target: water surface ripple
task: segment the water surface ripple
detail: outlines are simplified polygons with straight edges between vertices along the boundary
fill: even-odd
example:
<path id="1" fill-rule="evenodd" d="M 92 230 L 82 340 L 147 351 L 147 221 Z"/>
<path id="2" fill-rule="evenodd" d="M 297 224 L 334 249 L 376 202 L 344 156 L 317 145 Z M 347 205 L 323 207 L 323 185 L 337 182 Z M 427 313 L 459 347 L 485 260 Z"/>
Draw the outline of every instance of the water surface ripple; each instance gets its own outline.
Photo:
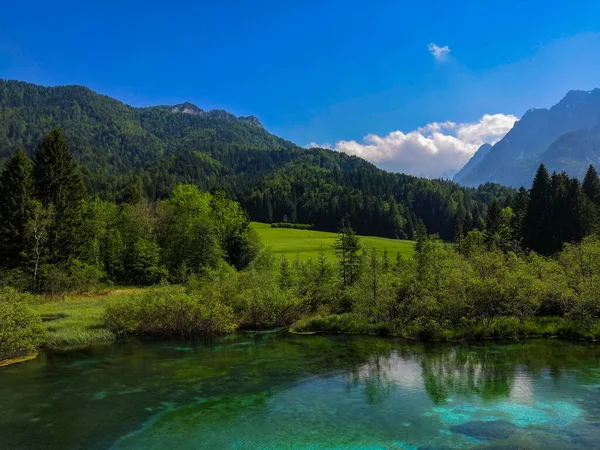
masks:
<path id="1" fill-rule="evenodd" d="M 467 448 L 600 449 L 600 347 L 596 344 L 541 340 L 521 342 L 450 345 L 415 343 L 393 339 L 352 336 L 299 336 L 283 332 L 236 335 L 208 342 L 155 341 L 118 343 L 79 350 L 45 353 L 33 361 L 0 369 L 0 448 L 5 449 L 339 449 L 439 449 Z"/>

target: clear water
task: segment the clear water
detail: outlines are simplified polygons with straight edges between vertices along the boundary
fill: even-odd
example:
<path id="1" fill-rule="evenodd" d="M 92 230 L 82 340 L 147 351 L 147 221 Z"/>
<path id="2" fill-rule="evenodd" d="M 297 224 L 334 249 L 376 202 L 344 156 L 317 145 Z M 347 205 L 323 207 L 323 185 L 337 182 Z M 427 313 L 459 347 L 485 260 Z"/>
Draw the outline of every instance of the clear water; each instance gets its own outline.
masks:
<path id="1" fill-rule="evenodd" d="M 95 347 L 90 349 L 48 353 L 31 362 L 0 369 L 0 448 L 97 449 L 390 449 L 500 448 L 587 449 L 600 448 L 600 345 L 544 340 L 517 343 L 469 345 L 430 345 L 383 338 L 334 336 L 297 336 L 282 332 L 234 336 L 206 343 L 164 342 L 132 342 Z"/>

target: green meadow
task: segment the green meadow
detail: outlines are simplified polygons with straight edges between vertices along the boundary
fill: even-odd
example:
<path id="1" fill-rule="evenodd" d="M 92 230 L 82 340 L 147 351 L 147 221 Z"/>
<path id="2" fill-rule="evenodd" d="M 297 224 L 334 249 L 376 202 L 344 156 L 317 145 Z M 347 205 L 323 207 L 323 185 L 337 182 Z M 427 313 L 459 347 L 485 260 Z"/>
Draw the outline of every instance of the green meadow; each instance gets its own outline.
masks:
<path id="1" fill-rule="evenodd" d="M 280 228 L 271 228 L 269 224 L 252 222 L 253 228 L 257 231 L 265 246 L 270 248 L 275 255 L 284 254 L 288 260 L 295 260 L 296 256 L 301 262 L 311 259 L 316 260 L 320 251 L 321 247 L 328 258 L 332 260 L 336 257 L 333 245 L 338 236 L 336 233 L 310 230 L 304 230 Z M 414 241 L 392 239 L 370 236 L 360 236 L 361 245 L 372 247 L 382 252 L 386 249 L 391 260 L 395 259 L 397 253 L 400 252 L 401 256 L 406 258 L 412 256 L 414 252 Z"/>
<path id="2" fill-rule="evenodd" d="M 58 348 L 83 346 L 93 343 L 113 340 L 115 337 L 111 331 L 107 329 L 104 323 L 104 307 L 106 303 L 113 300 L 143 292 L 141 288 L 125 288 L 123 289 L 115 289 L 104 293 L 92 295 L 81 295 L 73 294 L 57 300 L 40 296 L 40 303 L 35 307 L 41 316 L 47 332 L 47 346 L 51 348 Z"/>

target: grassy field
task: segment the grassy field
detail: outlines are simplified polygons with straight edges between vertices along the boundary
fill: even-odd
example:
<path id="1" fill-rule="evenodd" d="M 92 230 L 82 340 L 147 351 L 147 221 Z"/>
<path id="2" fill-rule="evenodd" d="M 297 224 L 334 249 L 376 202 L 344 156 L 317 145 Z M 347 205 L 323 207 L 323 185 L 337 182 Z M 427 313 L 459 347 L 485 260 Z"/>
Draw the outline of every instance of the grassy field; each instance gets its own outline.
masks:
<path id="1" fill-rule="evenodd" d="M 54 300 L 43 298 L 37 307 L 47 330 L 47 346 L 53 348 L 60 348 L 86 345 L 91 343 L 114 340 L 114 336 L 109 330 L 105 328 L 103 322 L 104 304 L 113 299 L 138 293 L 143 290 L 138 288 L 128 288 L 126 289 L 116 289 L 103 294 L 93 295 L 67 295 L 64 299 Z"/>
<path id="2" fill-rule="evenodd" d="M 288 260 L 295 260 L 296 256 L 302 261 L 310 259 L 316 259 L 322 246 L 325 253 L 329 259 L 335 259 L 335 251 L 332 246 L 339 235 L 335 233 L 309 230 L 303 230 L 280 228 L 271 228 L 269 224 L 254 222 L 251 224 L 261 238 L 265 246 L 270 247 L 275 254 L 285 254 Z M 414 250 L 414 241 L 400 240 L 368 236 L 360 236 L 362 246 L 369 245 L 381 252 L 386 248 L 390 259 L 394 260 L 398 251 L 404 257 L 412 257 Z"/>
<path id="3" fill-rule="evenodd" d="M 67 295 L 64 299 L 56 300 L 42 297 L 37 307 L 47 330 L 47 346 L 53 348 L 61 348 L 87 345 L 93 343 L 112 340 L 116 337 L 103 324 L 104 304 L 116 298 L 138 294 L 144 290 L 140 288 L 112 289 L 104 294 L 88 295 Z M 327 257 L 332 260 L 336 257 L 332 246 L 337 237 L 336 233 L 294 229 L 272 228 L 267 224 L 253 222 L 252 226 L 258 233 L 266 246 L 271 248 L 276 255 L 285 254 L 289 260 L 294 260 L 298 256 L 300 260 L 316 259 L 322 246 Z M 414 251 L 414 242 L 374 237 L 361 236 L 362 245 L 370 245 L 382 252 L 387 249 L 390 259 L 394 260 L 398 251 L 404 257 L 411 257 Z"/>

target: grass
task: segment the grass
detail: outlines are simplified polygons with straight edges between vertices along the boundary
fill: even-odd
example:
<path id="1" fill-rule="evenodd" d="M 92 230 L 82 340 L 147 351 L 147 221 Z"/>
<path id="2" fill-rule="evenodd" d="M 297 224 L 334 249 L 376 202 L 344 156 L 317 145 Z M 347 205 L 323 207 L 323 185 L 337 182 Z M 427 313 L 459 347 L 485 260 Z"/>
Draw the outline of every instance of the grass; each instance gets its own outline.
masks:
<path id="1" fill-rule="evenodd" d="M 302 262 L 311 259 L 316 260 L 322 246 L 326 257 L 332 261 L 335 257 L 335 251 L 332 246 L 338 237 L 336 233 L 319 231 L 279 228 L 271 228 L 269 224 L 253 222 L 252 227 L 256 230 L 266 247 L 270 247 L 275 255 L 285 254 L 288 260 L 295 260 L 297 256 Z M 414 252 L 414 241 L 402 240 L 368 236 L 360 236 L 362 246 L 370 245 L 382 253 L 384 249 L 387 249 L 390 260 L 395 260 L 398 251 L 405 258 L 411 257 Z"/>
<path id="2" fill-rule="evenodd" d="M 337 315 L 333 314 L 317 315 L 300 319 L 289 328 L 291 332 L 302 334 L 327 333 L 373 334 L 392 335 L 421 340 L 448 341 L 475 341 L 485 339 L 504 339 L 542 337 L 548 338 L 555 337 L 566 339 L 579 339 L 591 341 L 600 340 L 600 322 L 588 329 L 585 329 L 569 319 L 555 316 L 541 317 L 530 317 L 522 323 L 515 317 L 497 317 L 488 328 L 484 328 L 480 322 L 474 321 L 468 326 L 455 329 L 447 329 L 440 327 L 425 327 L 415 324 L 403 326 L 397 323 L 390 327 L 383 323 L 370 323 L 359 315 L 351 313 Z"/>
<path id="3" fill-rule="evenodd" d="M 56 300 L 51 300 L 43 298 L 36 308 L 41 316 L 47 331 L 47 341 L 46 346 L 52 348 L 58 348 L 84 346 L 94 343 L 115 340 L 115 335 L 105 327 L 103 318 L 104 314 L 104 306 L 108 301 L 138 293 L 143 290 L 137 288 L 129 288 L 125 289 L 118 289 L 95 295 L 67 295 L 64 299 Z"/>
<path id="4" fill-rule="evenodd" d="M 357 315 L 352 313 L 347 313 L 343 314 L 317 315 L 315 316 L 302 318 L 292 325 L 290 332 L 301 334 L 307 334 L 320 332 L 331 333 L 371 334 L 378 334 L 380 327 L 368 323 Z"/>

